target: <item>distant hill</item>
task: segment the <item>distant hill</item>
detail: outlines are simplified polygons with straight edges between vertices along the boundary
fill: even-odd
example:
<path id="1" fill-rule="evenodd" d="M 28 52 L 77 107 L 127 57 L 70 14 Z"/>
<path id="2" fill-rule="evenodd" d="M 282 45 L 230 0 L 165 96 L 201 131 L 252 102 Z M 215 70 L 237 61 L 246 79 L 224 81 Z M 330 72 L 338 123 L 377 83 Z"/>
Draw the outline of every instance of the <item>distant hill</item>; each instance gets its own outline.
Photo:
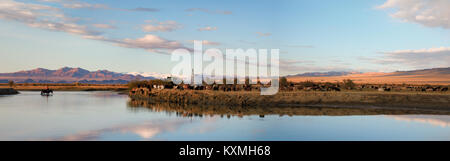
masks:
<path id="1" fill-rule="evenodd" d="M 335 73 L 329 74 L 303 74 L 291 76 L 287 76 L 288 80 L 296 82 L 304 81 L 311 80 L 309 81 L 326 82 L 332 82 L 341 81 L 344 79 L 351 79 L 358 83 L 369 83 L 380 84 L 389 83 L 400 84 L 404 83 L 409 84 L 450 84 L 450 67 L 446 68 L 440 68 L 426 69 L 407 71 L 399 71 L 388 73 L 375 72 L 367 73 L 351 73 L 339 75 L 340 74 L 335 74 L 335 76 L 329 76 Z"/>
<path id="2" fill-rule="evenodd" d="M 4 82 L 9 80 L 13 80 L 19 83 L 71 83 L 75 82 L 97 84 L 123 84 L 128 82 L 132 80 L 141 79 L 139 80 L 152 79 L 156 79 L 153 77 L 146 77 L 139 75 L 126 74 L 114 72 L 106 70 L 89 71 L 81 68 L 75 68 L 65 67 L 56 70 L 52 70 L 41 68 L 30 70 L 22 71 L 11 73 L 0 73 L 0 82 Z"/>
<path id="3" fill-rule="evenodd" d="M 358 72 L 343 72 L 335 71 L 331 71 L 329 72 L 314 72 L 299 74 L 294 75 L 290 75 L 290 77 L 296 77 L 294 76 L 303 77 L 323 77 L 338 76 L 342 76 L 352 74 L 358 74 Z"/>
<path id="4" fill-rule="evenodd" d="M 424 69 L 420 70 L 406 71 L 400 71 L 394 72 L 389 75 L 393 76 L 397 76 L 412 75 L 449 75 L 450 73 L 450 67 L 446 68 L 440 68 Z"/>
<path id="5" fill-rule="evenodd" d="M 152 72 L 130 72 L 126 74 L 136 75 L 134 76 L 139 75 L 146 77 L 152 77 L 156 79 L 165 79 L 169 77 L 172 77 L 172 74 L 167 74 Z"/>

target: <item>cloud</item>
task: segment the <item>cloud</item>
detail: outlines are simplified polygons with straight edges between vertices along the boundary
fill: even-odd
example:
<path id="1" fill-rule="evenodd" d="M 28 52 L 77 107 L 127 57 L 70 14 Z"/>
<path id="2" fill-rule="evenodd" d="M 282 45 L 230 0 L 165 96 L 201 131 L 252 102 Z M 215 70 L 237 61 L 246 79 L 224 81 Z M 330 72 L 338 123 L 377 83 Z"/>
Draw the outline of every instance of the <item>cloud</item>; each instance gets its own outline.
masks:
<path id="1" fill-rule="evenodd" d="M 245 40 L 239 40 L 239 42 L 247 44 L 255 45 L 258 43 L 254 42 Z"/>
<path id="2" fill-rule="evenodd" d="M 157 12 L 161 10 L 155 8 L 151 8 L 137 7 L 139 8 L 130 9 L 130 11 L 135 11 L 150 12 Z"/>
<path id="3" fill-rule="evenodd" d="M 198 29 L 198 31 L 213 31 L 217 30 L 217 27 L 213 27 L 208 26 L 201 28 Z"/>
<path id="4" fill-rule="evenodd" d="M 84 25 L 80 25 L 73 21 L 74 18 L 66 16 L 60 9 L 49 6 L 37 4 L 17 2 L 13 0 L 4 0 L 0 5 L 0 19 L 4 19 L 23 23 L 31 27 L 74 34 L 79 35 L 84 38 L 112 43 L 119 46 L 130 48 L 135 48 L 144 49 L 150 52 L 153 52 L 167 54 L 172 50 L 182 48 L 191 51 L 191 49 L 185 47 L 177 41 L 173 41 L 167 40 L 158 36 L 149 34 L 141 38 L 133 39 L 111 39 L 101 35 L 104 33 L 91 29 Z M 103 24 L 95 24 L 92 26 L 99 28 L 110 28 L 114 26 Z M 158 23 L 164 26 L 173 26 L 177 23 L 170 21 Z M 173 29 L 164 29 L 168 31 Z"/>
<path id="5" fill-rule="evenodd" d="M 162 22 L 146 21 L 154 24 L 151 24 L 143 25 L 142 29 L 146 32 L 169 32 L 182 28 L 182 25 L 174 21 L 168 21 Z"/>
<path id="6" fill-rule="evenodd" d="M 0 19 L 4 19 L 8 20 L 17 21 L 26 24 L 31 27 L 39 28 L 53 31 L 57 31 L 70 33 L 79 35 L 90 36 L 96 36 L 102 33 L 92 30 L 85 26 L 76 24 L 71 17 L 67 17 L 60 9 L 49 6 L 44 5 L 27 3 L 17 2 L 13 0 L 4 0 L 0 5 Z"/>
<path id="7" fill-rule="evenodd" d="M 296 60 L 288 59 L 280 59 L 279 62 L 279 66 L 281 71 L 290 72 L 295 72 L 308 71 L 312 70 L 316 71 L 318 69 L 315 67 L 311 67 L 313 66 L 306 65 L 314 62 L 310 61 Z"/>
<path id="8" fill-rule="evenodd" d="M 186 49 L 191 50 L 187 48 L 186 48 L 180 43 L 176 41 L 170 41 L 155 35 L 148 34 L 141 38 L 133 39 L 129 39 L 129 38 L 122 40 L 114 40 L 113 42 L 120 46 L 130 48 L 137 48 L 146 49 L 147 51 L 166 54 L 170 52 L 171 50 L 180 49 Z"/>
<path id="9" fill-rule="evenodd" d="M 279 65 L 280 73 L 289 74 L 296 74 L 308 72 L 319 72 L 340 71 L 355 71 L 355 69 L 352 69 L 351 65 L 349 64 L 329 63 L 331 64 L 323 65 L 317 64 L 317 62 L 316 61 L 306 60 L 284 59 L 280 59 L 279 61 Z"/>
<path id="10" fill-rule="evenodd" d="M 114 29 L 117 27 L 107 24 L 93 24 L 94 27 L 102 29 Z"/>
<path id="11" fill-rule="evenodd" d="M 221 44 L 218 42 L 216 42 L 205 40 L 203 42 L 204 45 L 212 45 L 217 46 Z"/>
<path id="12" fill-rule="evenodd" d="M 218 42 L 216 42 L 206 40 L 204 40 L 202 41 L 203 45 L 206 45 L 217 46 L 222 44 Z M 195 40 L 190 40 L 187 42 L 194 43 Z"/>
<path id="13" fill-rule="evenodd" d="M 84 2 L 76 1 L 71 1 L 67 2 L 63 2 L 62 5 L 65 8 L 78 9 L 85 8 L 102 9 L 109 9 L 109 7 L 105 5 L 101 4 L 93 4 Z"/>
<path id="14" fill-rule="evenodd" d="M 92 9 L 105 9 L 121 11 L 128 11 L 147 12 L 157 12 L 160 10 L 155 8 L 136 7 L 138 8 L 129 9 L 113 8 L 103 4 L 94 4 L 80 1 L 76 0 L 39 0 L 37 1 L 44 2 L 57 3 L 61 5 L 61 6 L 65 8 L 76 9 L 81 9 L 85 8 Z"/>
<path id="15" fill-rule="evenodd" d="M 390 16 L 407 22 L 413 22 L 421 24 L 428 27 L 441 27 L 446 29 L 450 29 L 450 1 L 446 0 L 388 0 L 383 4 L 375 8 L 380 9 L 387 9 L 391 8 L 395 10 Z"/>
<path id="16" fill-rule="evenodd" d="M 256 32 L 257 35 L 267 37 L 267 36 L 271 36 L 273 34 L 269 33 Z"/>
<path id="17" fill-rule="evenodd" d="M 84 2 L 77 0 L 38 0 L 36 1 L 43 2 L 56 3 L 61 5 L 61 6 L 65 8 L 78 9 L 85 8 L 102 9 L 110 9 L 107 5 L 99 4 L 93 4 Z"/>
<path id="18" fill-rule="evenodd" d="M 39 0 L 37 1 L 44 2 L 62 2 L 62 0 Z"/>
<path id="19" fill-rule="evenodd" d="M 314 48 L 314 46 L 310 45 L 286 45 L 287 47 L 298 48 Z"/>
<path id="20" fill-rule="evenodd" d="M 384 55 L 380 58 L 371 59 L 371 61 L 378 64 L 387 65 L 404 65 L 418 69 L 425 68 L 446 67 L 450 67 L 450 47 L 442 47 L 438 48 L 423 49 L 415 50 L 402 50 L 387 52 L 379 52 Z"/>
<path id="21" fill-rule="evenodd" d="M 188 8 L 190 9 L 186 9 L 185 11 L 190 12 L 199 11 L 197 12 L 202 12 L 210 14 L 220 14 L 229 15 L 233 13 L 230 11 L 222 11 L 220 10 L 212 11 L 208 9 L 202 8 Z"/>

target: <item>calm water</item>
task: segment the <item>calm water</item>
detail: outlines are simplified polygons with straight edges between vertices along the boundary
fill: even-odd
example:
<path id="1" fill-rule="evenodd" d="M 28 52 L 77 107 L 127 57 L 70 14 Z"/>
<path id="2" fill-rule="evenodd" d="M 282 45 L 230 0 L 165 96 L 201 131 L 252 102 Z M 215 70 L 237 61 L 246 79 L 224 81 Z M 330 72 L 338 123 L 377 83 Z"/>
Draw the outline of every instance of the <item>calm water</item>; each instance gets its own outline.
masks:
<path id="1" fill-rule="evenodd" d="M 143 107 L 130 107 L 128 97 L 110 92 L 57 92 L 51 97 L 41 97 L 38 92 L 24 92 L 14 96 L 0 96 L 0 140 L 450 140 L 450 116 L 436 115 L 370 115 L 330 116 L 294 115 L 290 116 L 270 115 L 261 116 L 257 115 L 241 116 L 232 116 L 228 117 L 214 114 L 199 115 L 183 115 L 173 110 L 163 110 L 166 108 L 158 106 L 157 110 Z"/>

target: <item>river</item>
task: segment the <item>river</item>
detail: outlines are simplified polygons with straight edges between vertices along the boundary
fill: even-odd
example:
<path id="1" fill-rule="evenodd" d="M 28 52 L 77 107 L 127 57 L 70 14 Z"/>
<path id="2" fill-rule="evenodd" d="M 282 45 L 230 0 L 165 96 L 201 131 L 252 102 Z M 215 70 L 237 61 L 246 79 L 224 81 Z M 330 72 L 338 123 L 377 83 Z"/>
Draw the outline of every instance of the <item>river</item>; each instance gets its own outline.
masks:
<path id="1" fill-rule="evenodd" d="M 0 96 L 0 140 L 174 140 L 178 141 L 203 140 L 226 140 L 271 141 L 286 140 L 290 141 L 355 140 L 450 140 L 450 115 L 401 115 L 375 114 L 365 115 L 364 113 L 352 112 L 340 115 L 341 111 L 334 109 L 304 109 L 300 111 L 287 113 L 267 112 L 260 110 L 254 110 L 245 114 L 240 110 L 230 115 L 212 110 L 206 111 L 201 109 L 170 107 L 164 105 L 150 106 L 130 100 L 126 95 L 120 95 L 114 92 L 57 92 L 52 96 L 48 97 L 40 96 L 38 92 L 21 92 L 21 94 L 9 96 Z M 264 110 L 271 109 L 265 106 Z M 186 109 L 189 112 L 182 112 Z"/>

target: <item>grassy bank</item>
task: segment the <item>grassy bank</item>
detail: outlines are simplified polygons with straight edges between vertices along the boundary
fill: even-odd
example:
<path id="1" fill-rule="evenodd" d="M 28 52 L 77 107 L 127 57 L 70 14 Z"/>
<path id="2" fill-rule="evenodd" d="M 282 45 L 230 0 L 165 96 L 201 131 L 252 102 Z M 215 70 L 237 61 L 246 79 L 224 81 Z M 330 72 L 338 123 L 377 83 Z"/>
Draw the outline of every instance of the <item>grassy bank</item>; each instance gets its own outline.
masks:
<path id="1" fill-rule="evenodd" d="M 19 91 L 39 91 L 43 89 L 49 88 L 55 91 L 123 91 L 128 90 L 128 86 L 119 84 L 115 85 L 116 84 L 110 85 L 111 84 L 106 85 L 96 84 L 81 84 L 69 83 L 67 84 L 15 84 L 14 88 Z M 3 88 L 11 88 L 6 84 L 0 84 L 0 89 Z"/>
<path id="2" fill-rule="evenodd" d="M 301 91 L 284 91 L 272 96 L 261 96 L 259 92 L 253 91 L 249 92 L 245 91 L 231 92 L 212 91 L 176 90 L 159 90 L 145 91 L 144 87 L 143 90 L 134 90 L 130 92 L 130 97 L 134 99 L 148 100 L 154 102 L 167 102 L 177 104 L 210 105 L 239 106 L 297 106 L 315 106 L 338 107 L 372 107 L 417 109 L 436 110 L 443 110 L 450 111 L 450 93 L 446 92 L 433 93 L 421 92 L 374 92 L 352 91 L 335 92 Z"/>

